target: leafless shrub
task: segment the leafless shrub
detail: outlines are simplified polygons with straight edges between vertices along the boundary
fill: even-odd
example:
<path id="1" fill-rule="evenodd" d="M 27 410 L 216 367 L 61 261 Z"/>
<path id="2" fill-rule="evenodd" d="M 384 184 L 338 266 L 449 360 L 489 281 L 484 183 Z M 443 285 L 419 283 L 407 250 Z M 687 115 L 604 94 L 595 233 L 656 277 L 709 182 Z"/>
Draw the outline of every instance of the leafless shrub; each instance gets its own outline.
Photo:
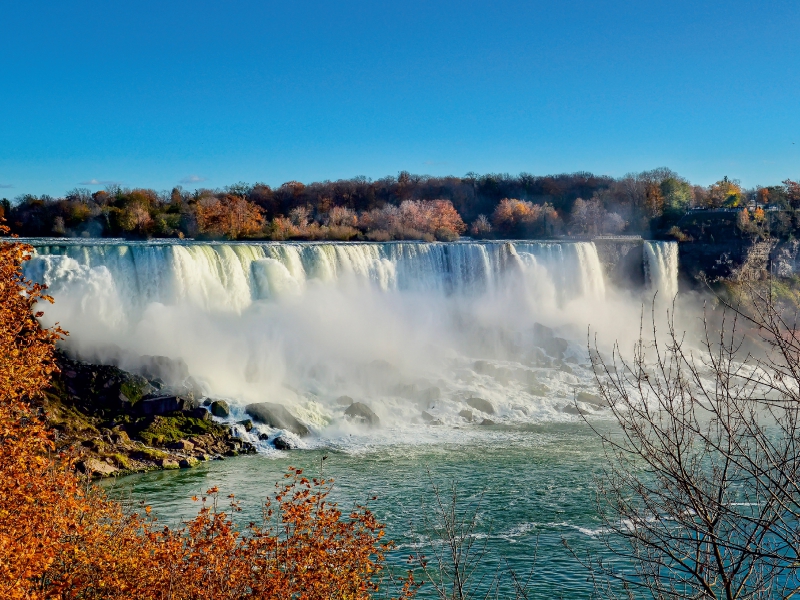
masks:
<path id="1" fill-rule="evenodd" d="M 794 597 L 798 592 L 798 514 L 800 510 L 800 340 L 795 324 L 787 322 L 764 290 L 750 288 L 747 305 L 723 305 L 717 327 L 704 317 L 704 333 L 698 351 L 692 349 L 669 315 L 666 336 L 657 335 L 655 308 L 649 335 L 641 334 L 630 361 L 623 358 L 617 346 L 609 364 L 592 351 L 598 388 L 620 428 L 613 434 L 596 430 L 604 444 L 607 462 L 598 484 L 598 509 L 604 524 L 602 540 L 615 559 L 585 558 L 595 582 L 596 598 L 650 598 L 757 599 Z"/>

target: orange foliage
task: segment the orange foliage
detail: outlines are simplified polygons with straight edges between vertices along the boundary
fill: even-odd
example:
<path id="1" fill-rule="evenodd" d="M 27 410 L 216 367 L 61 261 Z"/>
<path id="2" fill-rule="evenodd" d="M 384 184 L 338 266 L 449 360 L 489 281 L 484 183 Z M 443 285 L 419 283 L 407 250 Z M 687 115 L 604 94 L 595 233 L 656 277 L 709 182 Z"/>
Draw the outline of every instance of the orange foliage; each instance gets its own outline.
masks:
<path id="1" fill-rule="evenodd" d="M 240 196 L 226 195 L 223 199 L 212 198 L 206 203 L 200 202 L 197 206 L 197 220 L 200 231 L 209 235 L 237 239 L 241 237 L 254 235 L 260 232 L 264 227 L 263 211 L 260 207 Z"/>
<path id="2" fill-rule="evenodd" d="M 274 503 L 266 502 L 263 523 L 239 529 L 232 516 L 241 509 L 231 496 L 229 513 L 218 508 L 218 490 L 210 489 L 196 517 L 177 530 L 160 526 L 147 507 L 142 514 L 126 514 L 121 506 L 76 474 L 69 456 L 53 456 L 54 442 L 38 407 L 54 370 L 54 344 L 65 332 L 57 328 L 41 329 L 34 311 L 38 302 L 50 301 L 42 287 L 24 280 L 20 267 L 31 249 L 23 244 L 0 242 L 0 598 L 7 600 L 81 599 L 192 600 L 242 599 L 363 600 L 374 597 L 383 574 L 384 554 L 392 545 L 383 541 L 383 527 L 366 507 L 355 507 L 346 517 L 328 499 L 332 481 L 305 478 L 300 469 L 290 469 L 285 483 L 277 485 Z M 412 598 L 417 588 L 411 575 L 401 582 L 398 598 Z"/>

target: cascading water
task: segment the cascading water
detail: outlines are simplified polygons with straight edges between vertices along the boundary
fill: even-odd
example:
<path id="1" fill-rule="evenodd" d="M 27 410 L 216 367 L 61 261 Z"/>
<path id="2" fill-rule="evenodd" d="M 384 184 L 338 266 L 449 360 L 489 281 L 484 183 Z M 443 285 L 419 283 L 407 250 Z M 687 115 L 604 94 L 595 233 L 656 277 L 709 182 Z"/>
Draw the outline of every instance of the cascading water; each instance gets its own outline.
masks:
<path id="1" fill-rule="evenodd" d="M 658 292 L 662 300 L 672 301 L 678 292 L 678 246 L 677 242 L 645 241 L 644 246 L 645 267 L 649 285 L 652 290 Z"/>
<path id="2" fill-rule="evenodd" d="M 48 322 L 59 321 L 71 334 L 66 343 L 68 350 L 89 360 L 112 361 L 134 371 L 142 355 L 160 355 L 185 360 L 194 383 L 205 394 L 228 398 L 235 407 L 233 418 L 241 418 L 241 407 L 248 402 L 268 401 L 284 403 L 325 440 L 371 435 L 345 420 L 336 399 L 344 394 L 372 405 L 383 425 L 400 431 L 421 421 L 423 411 L 445 425 L 463 425 L 470 398 L 486 399 L 494 407 L 493 421 L 504 423 L 569 418 L 574 395 L 591 387 L 591 371 L 585 357 L 585 327 L 590 324 L 616 338 L 628 314 L 607 289 L 596 248 L 591 242 L 391 243 L 227 243 L 36 240 L 34 257 L 25 265 L 28 277 L 47 284 L 57 303 L 46 311 Z M 649 271 L 661 285 L 672 285 L 671 246 L 647 245 Z"/>

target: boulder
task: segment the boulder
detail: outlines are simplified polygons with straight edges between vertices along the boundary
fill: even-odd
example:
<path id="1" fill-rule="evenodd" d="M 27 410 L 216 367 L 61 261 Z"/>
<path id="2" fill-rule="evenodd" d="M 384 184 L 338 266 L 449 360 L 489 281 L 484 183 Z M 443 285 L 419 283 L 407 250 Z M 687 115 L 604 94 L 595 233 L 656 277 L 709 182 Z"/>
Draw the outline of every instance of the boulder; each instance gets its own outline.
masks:
<path id="1" fill-rule="evenodd" d="M 483 419 L 480 424 L 482 426 L 491 426 L 496 424 L 495 422 L 489 419 Z"/>
<path id="2" fill-rule="evenodd" d="M 349 406 L 354 403 L 354 401 L 352 397 L 346 395 L 342 395 L 335 400 L 336 404 L 344 406 Z"/>
<path id="3" fill-rule="evenodd" d="M 253 424 L 252 420 L 248 419 L 244 419 L 246 420 L 239 421 L 238 424 L 242 426 L 245 430 L 246 432 L 250 432 L 253 428 Z"/>
<path id="4" fill-rule="evenodd" d="M 178 441 L 168 444 L 169 449 L 179 450 L 185 452 L 191 452 L 196 447 L 193 443 L 187 440 L 178 440 Z"/>
<path id="5" fill-rule="evenodd" d="M 210 405 L 210 410 L 212 415 L 217 417 L 224 418 L 230 416 L 230 409 L 228 403 L 222 400 L 214 400 Z"/>
<path id="6" fill-rule="evenodd" d="M 379 425 L 379 417 L 366 405 L 359 402 L 355 402 L 347 408 L 344 414 L 352 419 L 365 423 L 371 426 L 375 426 Z"/>
<path id="7" fill-rule="evenodd" d="M 581 391 L 576 394 L 576 399 L 577 401 L 600 407 L 607 407 L 608 405 L 605 399 L 597 395 L 586 392 Z"/>
<path id="8" fill-rule="evenodd" d="M 274 447 L 278 450 L 293 450 L 299 448 L 295 441 L 288 437 L 284 436 L 277 436 L 273 441 Z"/>
<path id="9" fill-rule="evenodd" d="M 189 458 L 184 458 L 180 460 L 178 464 L 181 469 L 193 468 L 199 463 L 198 459 L 193 457 L 187 457 Z"/>
<path id="10" fill-rule="evenodd" d="M 163 395 L 159 396 L 153 396 L 145 397 L 135 405 L 138 412 L 144 415 L 162 415 L 183 410 L 187 405 L 187 400 L 179 396 L 171 395 Z"/>
<path id="11" fill-rule="evenodd" d="M 107 463 L 94 458 L 89 458 L 78 464 L 79 469 L 85 473 L 102 476 L 109 476 L 119 470 L 117 468 Z"/>
<path id="12" fill-rule="evenodd" d="M 284 429 L 301 436 L 309 435 L 309 429 L 291 414 L 285 406 L 275 403 L 263 402 L 259 403 L 250 404 L 245 407 L 245 412 L 255 420 L 277 429 Z"/>
<path id="13" fill-rule="evenodd" d="M 179 469 L 180 467 L 179 462 L 171 458 L 162 458 L 155 461 L 161 468 L 166 470 L 173 469 Z"/>
<path id="14" fill-rule="evenodd" d="M 205 421 L 211 421 L 211 413 L 203 407 L 197 407 L 187 410 L 183 410 L 184 414 L 190 417 L 198 419 Z"/>
<path id="15" fill-rule="evenodd" d="M 567 414 L 579 416 L 580 415 L 586 415 L 591 414 L 590 412 L 574 405 L 568 405 L 562 408 L 562 412 Z"/>
<path id="16" fill-rule="evenodd" d="M 459 412 L 459 416 L 461 417 L 465 420 L 469 422 L 472 422 L 474 417 L 473 416 L 473 412 L 470 410 L 464 409 Z"/>
<path id="17" fill-rule="evenodd" d="M 559 367 L 560 371 L 571 374 L 575 374 L 572 368 L 567 364 L 566 363 L 562 363 Z"/>
<path id="18" fill-rule="evenodd" d="M 488 401 L 484 399 L 476 397 L 472 397 L 465 400 L 466 404 L 467 404 L 474 409 L 483 412 L 487 414 L 495 414 L 495 410 L 492 404 Z"/>
<path id="19" fill-rule="evenodd" d="M 269 435 L 266 433 L 261 433 L 258 435 L 258 439 L 261 441 L 265 441 L 269 439 Z"/>

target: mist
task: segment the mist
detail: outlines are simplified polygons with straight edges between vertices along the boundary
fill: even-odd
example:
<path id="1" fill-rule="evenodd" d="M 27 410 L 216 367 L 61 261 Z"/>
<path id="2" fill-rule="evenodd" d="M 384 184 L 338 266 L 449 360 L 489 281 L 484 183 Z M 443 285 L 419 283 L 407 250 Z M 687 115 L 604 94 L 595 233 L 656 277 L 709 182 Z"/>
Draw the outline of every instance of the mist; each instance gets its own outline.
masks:
<path id="1" fill-rule="evenodd" d="M 574 419 L 574 394 L 594 389 L 587 349 L 587 333 L 607 355 L 615 342 L 629 349 L 638 337 L 642 310 L 648 320 L 653 295 L 658 289 L 657 318 L 664 319 L 677 289 L 677 265 L 674 244 L 653 242 L 645 251 L 648 284 L 642 289 L 616 287 L 606 280 L 593 243 L 507 243 L 399 244 L 74 244 L 38 247 L 25 274 L 48 285 L 56 304 L 46 307 L 45 324 L 59 323 L 71 333 L 62 346 L 72 356 L 141 371 L 148 356 L 164 356 L 186 364 L 192 384 L 202 395 L 229 400 L 238 415 L 246 403 L 266 401 L 286 404 L 322 438 L 350 431 L 338 399 L 342 395 L 368 404 L 380 418 L 382 428 L 413 431 L 422 421 L 423 411 L 444 425 L 463 427 L 467 398 L 487 399 L 495 407 L 494 422 L 510 425 Z M 679 302 L 680 327 L 693 327 L 697 307 L 688 297 Z M 185 385 L 185 371 L 165 375 L 168 385 Z M 601 407 L 589 405 L 585 409 L 602 415 Z"/>

